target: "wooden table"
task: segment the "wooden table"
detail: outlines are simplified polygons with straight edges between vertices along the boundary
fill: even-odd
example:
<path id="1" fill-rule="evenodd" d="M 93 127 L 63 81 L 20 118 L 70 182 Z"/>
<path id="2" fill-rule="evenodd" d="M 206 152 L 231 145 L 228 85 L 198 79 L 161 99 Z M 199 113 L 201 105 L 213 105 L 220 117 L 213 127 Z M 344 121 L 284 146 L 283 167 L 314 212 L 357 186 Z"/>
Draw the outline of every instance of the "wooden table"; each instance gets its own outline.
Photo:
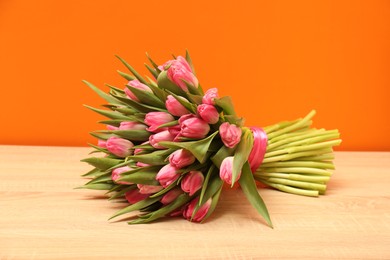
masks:
<path id="1" fill-rule="evenodd" d="M 86 182 L 79 175 L 90 169 L 89 165 L 78 162 L 89 153 L 90 148 L 56 147 L 0 146 L 0 259 L 139 259 L 143 258 L 162 259 L 237 259 L 280 258 L 315 259 L 319 258 L 390 259 L 390 152 L 337 152 L 335 161 L 337 169 L 329 184 L 327 194 L 319 198 L 312 198 L 292 195 L 269 189 L 261 189 L 260 193 L 267 204 L 275 229 L 269 228 L 249 204 L 240 190 L 224 190 L 221 200 L 213 216 L 204 224 L 194 224 L 180 218 L 167 219 L 158 223 L 128 226 L 124 221 L 108 222 L 107 218 L 123 205 L 106 201 L 103 192 L 72 189 Z"/>

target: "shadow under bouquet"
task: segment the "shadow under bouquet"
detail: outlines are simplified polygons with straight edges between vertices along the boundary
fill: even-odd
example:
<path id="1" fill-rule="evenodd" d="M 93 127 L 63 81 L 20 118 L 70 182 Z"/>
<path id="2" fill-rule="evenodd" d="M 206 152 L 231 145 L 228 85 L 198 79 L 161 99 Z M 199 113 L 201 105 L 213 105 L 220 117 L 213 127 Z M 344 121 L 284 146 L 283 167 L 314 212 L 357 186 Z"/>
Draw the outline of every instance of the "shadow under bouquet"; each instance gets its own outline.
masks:
<path id="1" fill-rule="evenodd" d="M 311 127 L 314 110 L 304 117 L 291 121 L 285 121 L 265 127 L 245 127 L 243 118 L 237 116 L 230 97 L 219 97 L 217 88 L 212 88 L 204 92 L 198 81 L 190 56 L 187 51 L 185 57 L 177 56 L 159 66 L 147 55 L 151 65 L 145 64 L 153 78 L 143 77 L 124 60 L 118 57 L 131 74 L 117 71 L 127 82 L 125 88 L 119 88 L 109 85 L 110 91 L 106 93 L 88 82 L 84 82 L 108 103 L 101 109 L 85 106 L 106 117 L 102 122 L 107 128 L 90 133 L 98 139 L 97 145 L 90 144 L 94 149 L 93 153 L 103 153 L 105 156 L 91 157 L 81 160 L 95 167 L 83 176 L 92 179 L 80 188 L 106 190 L 110 200 L 124 201 L 129 204 L 109 219 L 135 211 L 140 213 L 128 224 L 147 223 L 164 217 L 181 216 L 192 222 L 202 222 L 210 216 L 216 207 L 225 182 L 231 186 L 238 184 L 248 200 L 264 219 L 268 225 L 273 227 L 265 204 L 258 192 L 257 181 L 281 191 L 306 196 L 317 196 L 324 194 L 333 169 L 333 147 L 341 143 L 338 130 L 315 129 Z"/>

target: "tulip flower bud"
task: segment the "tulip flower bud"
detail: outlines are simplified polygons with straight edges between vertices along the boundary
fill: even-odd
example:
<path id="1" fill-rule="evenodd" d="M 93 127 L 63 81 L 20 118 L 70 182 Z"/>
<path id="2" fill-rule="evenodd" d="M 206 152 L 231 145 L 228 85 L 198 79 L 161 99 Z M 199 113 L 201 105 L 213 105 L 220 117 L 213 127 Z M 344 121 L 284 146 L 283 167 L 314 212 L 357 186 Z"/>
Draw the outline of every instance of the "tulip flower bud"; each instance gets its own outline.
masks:
<path id="1" fill-rule="evenodd" d="M 169 157 L 169 161 L 171 165 L 179 169 L 180 169 L 189 165 L 193 164 L 195 161 L 195 156 L 191 155 L 193 154 L 187 150 L 183 149 L 179 149 L 172 153 L 171 154 Z"/>
<path id="2" fill-rule="evenodd" d="M 199 199 L 199 197 L 197 197 L 194 199 L 188 204 L 183 212 L 183 216 L 188 220 L 191 220 L 191 217 L 193 222 L 201 222 L 207 214 L 207 213 L 210 208 L 212 201 L 212 199 L 211 198 L 204 203 L 198 210 L 192 218 L 192 216 L 195 209 L 198 203 Z"/>
<path id="3" fill-rule="evenodd" d="M 111 179 L 115 182 L 119 184 L 133 184 L 129 182 L 119 181 L 117 180 L 119 179 L 123 176 L 120 175 L 125 172 L 127 172 L 133 170 L 133 169 L 128 166 L 123 166 L 125 167 L 120 167 L 113 170 L 112 172 Z"/>
<path id="4" fill-rule="evenodd" d="M 136 165 L 138 167 L 146 167 L 151 165 L 149 164 L 143 163 L 141 162 L 137 162 Z"/>
<path id="5" fill-rule="evenodd" d="M 197 107 L 197 111 L 199 115 L 203 120 L 209 124 L 214 124 L 218 122 L 219 118 L 219 114 L 217 110 L 213 105 L 206 104 L 202 104 Z"/>
<path id="6" fill-rule="evenodd" d="M 175 200 L 179 195 L 183 193 L 183 191 L 182 190 L 178 188 L 175 188 L 169 191 L 162 197 L 161 202 L 161 203 L 165 205 L 169 204 Z"/>
<path id="7" fill-rule="evenodd" d="M 126 157 L 132 154 L 130 149 L 134 146 L 132 142 L 128 140 L 122 138 L 116 137 L 111 137 L 107 140 L 106 145 L 107 149 L 113 154 L 119 157 Z"/>
<path id="8" fill-rule="evenodd" d="M 148 185 L 141 184 L 137 184 L 138 190 L 139 188 L 139 193 L 144 194 L 152 194 L 157 192 L 163 189 L 163 187 L 162 186 Z"/>
<path id="9" fill-rule="evenodd" d="M 183 191 L 189 193 L 190 197 L 191 196 L 194 194 L 202 187 L 204 179 L 202 172 L 198 171 L 191 171 L 185 175 L 181 182 L 181 187 Z"/>
<path id="10" fill-rule="evenodd" d="M 181 126 L 181 130 L 180 135 L 186 137 L 190 138 L 201 139 L 205 137 L 208 133 L 210 131 L 210 127 L 208 123 L 207 124 L 204 120 L 197 118 L 190 118 L 183 121 L 180 126 Z"/>
<path id="11" fill-rule="evenodd" d="M 166 107 L 169 112 L 170 113 L 175 116 L 180 116 L 191 113 L 176 99 L 176 98 L 171 95 L 168 95 L 165 103 Z M 181 97 L 178 98 L 180 98 L 187 101 L 185 98 Z"/>
<path id="12" fill-rule="evenodd" d="M 176 60 L 171 60 L 167 62 L 162 66 L 158 67 L 162 70 L 166 70 L 167 67 L 167 73 L 168 79 L 174 83 L 178 86 L 184 91 L 188 91 L 187 85 L 184 83 L 186 82 L 197 88 L 199 84 L 198 80 L 193 73 L 191 68 L 187 61 L 182 56 L 178 56 Z"/>
<path id="13" fill-rule="evenodd" d="M 219 133 L 223 142 L 225 146 L 229 148 L 233 148 L 240 142 L 241 138 L 242 131 L 241 128 L 233 124 L 227 123 L 229 122 L 225 122 L 220 125 L 219 129 Z"/>
<path id="14" fill-rule="evenodd" d="M 148 127 L 145 125 L 137 122 L 129 121 L 124 121 L 120 123 L 119 130 L 144 130 Z"/>
<path id="15" fill-rule="evenodd" d="M 177 171 L 179 170 L 175 167 L 169 164 L 168 164 L 166 165 L 160 169 L 156 176 L 156 180 L 165 188 L 178 179 L 180 175 Z"/>
<path id="16" fill-rule="evenodd" d="M 226 157 L 222 162 L 220 168 L 220 178 L 227 183 L 231 185 L 232 183 L 233 164 L 234 157 L 232 156 L 228 156 L 230 157 Z M 241 175 L 241 171 L 237 176 L 237 180 L 239 180 Z"/>
<path id="17" fill-rule="evenodd" d="M 208 90 L 207 90 L 202 99 L 202 103 L 205 104 L 213 105 L 215 104 L 214 99 L 217 98 L 218 98 L 218 89 L 216 88 L 212 88 Z"/>
<path id="18" fill-rule="evenodd" d="M 158 129 L 159 126 L 166 123 L 173 121 L 174 121 L 174 117 L 170 114 L 165 112 L 150 112 L 146 114 L 144 121 L 149 127 L 147 130 L 153 132 L 160 132 L 167 129 Z"/>
<path id="19" fill-rule="evenodd" d="M 102 148 L 106 148 L 106 141 L 102 140 L 99 139 L 98 142 L 98 146 Z"/>
<path id="20" fill-rule="evenodd" d="M 138 189 L 135 189 L 128 191 L 125 193 L 125 197 L 127 201 L 131 204 L 134 204 L 149 197 L 149 194 L 144 194 L 140 193 Z"/>
<path id="21" fill-rule="evenodd" d="M 135 88 L 148 92 L 153 93 L 153 91 L 146 85 L 142 83 L 135 79 L 136 80 L 133 80 L 129 81 L 127 85 L 131 86 L 131 87 Z M 124 90 L 129 99 L 133 100 L 138 102 L 139 100 L 133 93 L 130 89 L 126 88 Z"/>
<path id="22" fill-rule="evenodd" d="M 164 149 L 166 148 L 160 145 L 159 146 L 159 142 L 166 141 L 173 141 L 173 140 L 175 137 L 167 130 L 160 132 L 150 136 L 149 138 L 149 142 L 154 148 L 159 149 Z"/>

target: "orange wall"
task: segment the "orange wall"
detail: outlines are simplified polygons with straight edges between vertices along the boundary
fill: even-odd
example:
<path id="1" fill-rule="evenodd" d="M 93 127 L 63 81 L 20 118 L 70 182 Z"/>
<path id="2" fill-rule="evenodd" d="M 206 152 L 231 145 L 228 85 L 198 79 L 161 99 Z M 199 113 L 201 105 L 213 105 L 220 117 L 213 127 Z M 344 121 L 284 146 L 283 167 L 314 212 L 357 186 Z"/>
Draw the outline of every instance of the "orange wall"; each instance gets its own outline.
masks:
<path id="1" fill-rule="evenodd" d="M 87 132 L 103 127 L 96 123 L 101 117 L 84 108 L 82 104 L 97 106 L 104 102 L 80 82 L 84 78 L 103 88 L 105 82 L 122 88 L 125 82 L 115 73 L 117 69 L 125 70 L 113 55 L 118 54 L 126 59 L 143 74 L 147 73 L 142 64 L 146 61 L 144 53 L 148 52 L 161 63 L 170 58 L 171 53 L 178 55 L 183 54 L 186 48 L 190 50 L 201 83 L 204 88 L 218 87 L 221 94 L 232 96 L 238 113 L 247 118 L 247 125 L 264 125 L 305 115 L 310 109 L 316 109 L 315 125 L 319 127 L 338 128 L 344 141 L 339 150 L 390 150 L 389 90 L 390 46 L 390 1 L 194 1 L 190 4 L 185 1 L 102 1 L 90 0 L 50 1 L 36 0 L 32 1 L 2 0 L 0 4 L 0 77 L 1 81 L 0 144 L 55 145 L 84 145 L 88 142 L 94 142 Z"/>

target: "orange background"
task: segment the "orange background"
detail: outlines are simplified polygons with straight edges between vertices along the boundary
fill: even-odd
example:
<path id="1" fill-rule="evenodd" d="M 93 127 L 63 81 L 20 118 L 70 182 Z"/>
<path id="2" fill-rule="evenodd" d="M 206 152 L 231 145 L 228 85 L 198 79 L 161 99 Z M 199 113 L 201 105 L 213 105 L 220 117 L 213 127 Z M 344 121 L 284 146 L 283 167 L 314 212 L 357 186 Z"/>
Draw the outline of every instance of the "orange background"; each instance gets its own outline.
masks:
<path id="1" fill-rule="evenodd" d="M 337 128 L 341 131 L 344 142 L 338 150 L 390 150 L 389 94 L 390 42 L 390 1 L 257 1 L 145 1 L 48 1 L 38 0 L 32 1 L 0 0 L 0 69 L 1 81 L 0 144 L 55 145 L 83 146 L 95 140 L 87 133 L 104 127 L 95 123 L 103 118 L 84 108 L 82 104 L 98 106 L 104 102 L 80 81 L 85 79 L 106 90 L 104 82 L 123 88 L 125 83 L 116 73 L 117 69 L 126 70 L 113 55 L 118 53 L 143 74 L 148 74 L 144 66 L 146 50 L 159 64 L 171 58 L 170 54 L 183 55 L 186 48 L 190 50 L 200 82 L 204 88 L 218 87 L 221 95 L 231 95 L 238 113 L 247 119 L 247 125 L 267 125 L 281 120 L 292 119 L 303 116 L 312 109 L 316 109 L 318 113 L 314 119 L 316 127 Z"/>

